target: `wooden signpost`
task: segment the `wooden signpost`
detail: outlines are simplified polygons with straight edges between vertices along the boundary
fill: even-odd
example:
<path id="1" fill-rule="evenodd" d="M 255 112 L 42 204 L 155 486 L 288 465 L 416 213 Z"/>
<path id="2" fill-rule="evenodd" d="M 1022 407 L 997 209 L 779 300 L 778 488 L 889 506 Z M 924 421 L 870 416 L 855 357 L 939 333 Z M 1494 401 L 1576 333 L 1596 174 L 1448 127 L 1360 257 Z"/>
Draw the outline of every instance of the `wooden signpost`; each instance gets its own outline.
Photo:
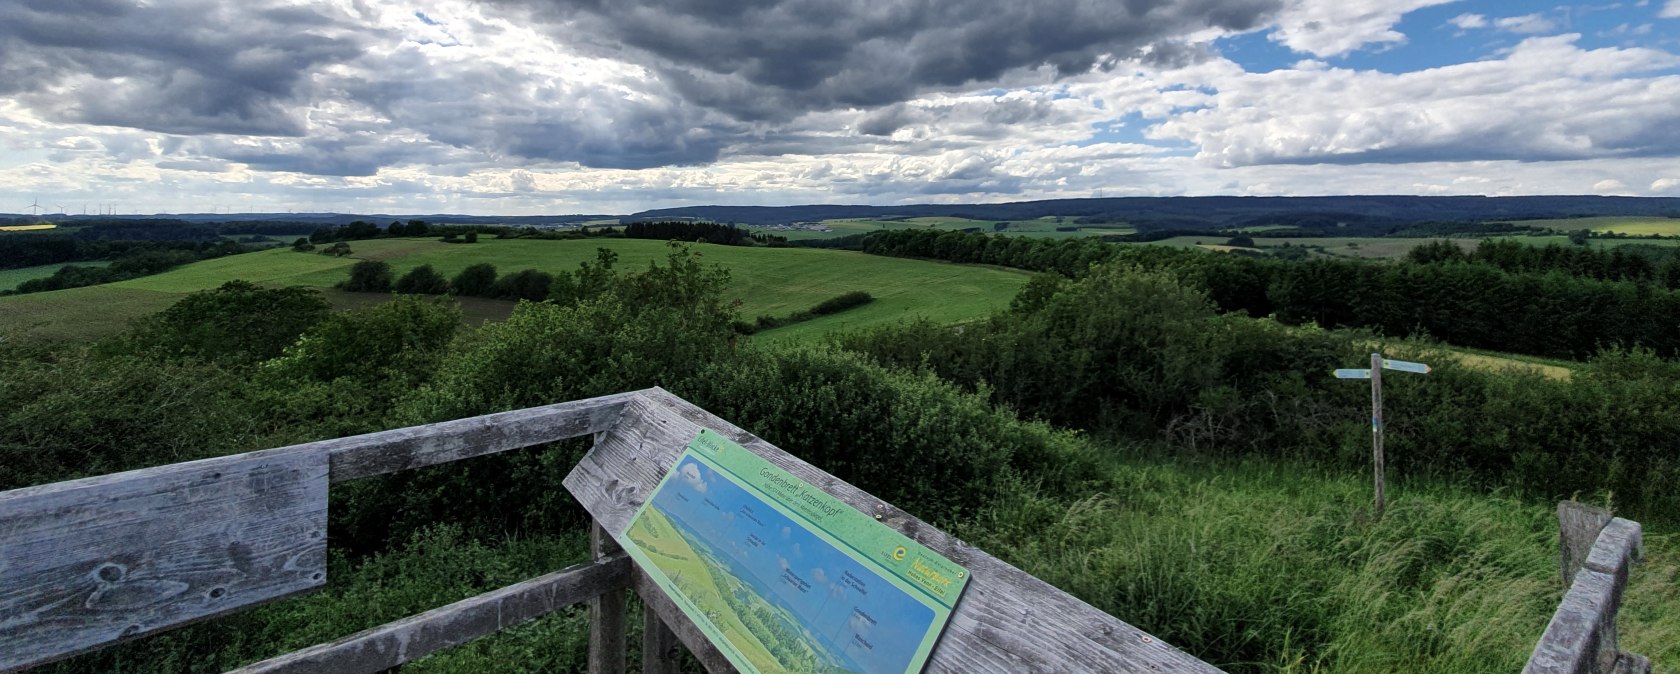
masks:
<path id="1" fill-rule="evenodd" d="M 1374 509 L 1377 520 L 1382 517 L 1385 506 L 1385 467 L 1383 441 L 1382 369 L 1421 374 L 1426 374 L 1431 370 L 1427 364 L 1384 359 L 1380 353 L 1371 353 L 1371 369 L 1336 369 L 1333 376 L 1340 379 L 1367 379 L 1371 380 L 1372 402 L 1373 457 L 1374 483 Z"/>

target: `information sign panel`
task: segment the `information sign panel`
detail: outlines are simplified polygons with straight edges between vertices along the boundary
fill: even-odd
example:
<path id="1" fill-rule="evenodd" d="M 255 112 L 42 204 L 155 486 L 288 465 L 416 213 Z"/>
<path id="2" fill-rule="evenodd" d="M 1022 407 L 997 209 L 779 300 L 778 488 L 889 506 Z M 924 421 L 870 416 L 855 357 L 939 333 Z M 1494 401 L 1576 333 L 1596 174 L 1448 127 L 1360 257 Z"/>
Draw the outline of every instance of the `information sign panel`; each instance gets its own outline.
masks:
<path id="1" fill-rule="evenodd" d="M 922 669 L 968 579 L 967 570 L 715 433 L 704 429 L 682 454 L 620 538 L 621 546 L 742 672 L 843 673 L 916 673 Z"/>

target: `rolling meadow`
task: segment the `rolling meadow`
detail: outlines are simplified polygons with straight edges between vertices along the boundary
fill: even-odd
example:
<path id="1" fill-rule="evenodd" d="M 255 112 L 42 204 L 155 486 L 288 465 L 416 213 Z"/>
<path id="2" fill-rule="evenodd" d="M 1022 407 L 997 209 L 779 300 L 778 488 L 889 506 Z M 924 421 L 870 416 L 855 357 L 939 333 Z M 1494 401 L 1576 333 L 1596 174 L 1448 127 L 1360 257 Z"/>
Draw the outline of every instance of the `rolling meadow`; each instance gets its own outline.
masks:
<path id="1" fill-rule="evenodd" d="M 1334 325 L 1290 312 L 1289 263 L 1249 268 L 1239 256 L 1098 243 L 1094 237 L 988 237 L 935 226 L 945 245 L 880 238 L 871 252 L 622 239 L 553 240 L 485 237 L 472 244 L 398 237 L 349 241 L 348 257 L 278 248 L 204 260 L 116 283 L 0 298 L 0 454 L 0 489 L 411 425 L 660 385 L 1210 663 L 1233 672 L 1507 672 L 1520 669 L 1558 602 L 1555 502 L 1564 497 L 1609 506 L 1646 524 L 1645 562 L 1635 570 L 1620 624 L 1623 648 L 1648 655 L 1666 672 L 1680 659 L 1680 506 L 1671 492 L 1680 367 L 1636 344 L 1568 358 L 1513 354 L 1370 325 Z M 67 661 L 45 671 L 216 672 L 353 632 L 584 560 L 586 517 L 556 484 L 585 448 L 571 442 L 335 486 L 327 589 Z M 573 609 L 428 658 L 406 668 L 421 672 L 582 671 L 587 618 Z M 399 278 L 427 266 L 446 279 L 487 263 L 503 275 L 536 268 L 591 294 L 536 302 L 339 290 L 358 264 L 378 262 Z M 1330 369 L 1357 365 L 1373 348 L 1434 364 L 1431 375 L 1391 384 L 1389 510 L 1380 520 L 1370 512 L 1368 391 L 1328 377 Z M 855 290 L 874 301 L 746 336 L 735 326 L 756 316 L 786 316 Z M 1491 261 L 1369 263 L 1444 274 Z M 1234 293 L 1231 278 L 1266 273 L 1276 296 Z M 1248 312 L 1263 300 L 1284 310 Z M 602 272 L 600 248 L 617 256 Z"/>

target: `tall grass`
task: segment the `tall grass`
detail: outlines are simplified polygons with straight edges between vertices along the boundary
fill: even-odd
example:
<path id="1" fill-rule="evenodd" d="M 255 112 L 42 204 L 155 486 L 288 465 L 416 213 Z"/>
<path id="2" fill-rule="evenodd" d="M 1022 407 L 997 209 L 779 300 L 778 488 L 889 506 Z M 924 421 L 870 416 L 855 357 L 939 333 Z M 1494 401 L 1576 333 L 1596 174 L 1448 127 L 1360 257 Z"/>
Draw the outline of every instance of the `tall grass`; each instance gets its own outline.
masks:
<path id="1" fill-rule="evenodd" d="M 1383 520 L 1370 518 L 1369 487 L 1359 476 L 1329 475 L 1312 468 L 1257 462 L 1200 465 L 1160 458 L 1121 460 L 1108 467 L 1107 486 L 1082 495 L 1048 494 L 1024 483 L 960 529 L 960 536 L 1094 605 L 1230 672 L 1404 672 L 1470 674 L 1520 671 L 1563 594 L 1557 577 L 1556 521 L 1551 509 L 1501 495 L 1478 494 L 1433 482 L 1407 482 L 1395 488 Z M 1680 569 L 1671 535 L 1648 535 L 1646 560 L 1635 572 L 1620 625 L 1624 648 L 1649 655 L 1660 665 L 1680 658 L 1675 578 Z"/>

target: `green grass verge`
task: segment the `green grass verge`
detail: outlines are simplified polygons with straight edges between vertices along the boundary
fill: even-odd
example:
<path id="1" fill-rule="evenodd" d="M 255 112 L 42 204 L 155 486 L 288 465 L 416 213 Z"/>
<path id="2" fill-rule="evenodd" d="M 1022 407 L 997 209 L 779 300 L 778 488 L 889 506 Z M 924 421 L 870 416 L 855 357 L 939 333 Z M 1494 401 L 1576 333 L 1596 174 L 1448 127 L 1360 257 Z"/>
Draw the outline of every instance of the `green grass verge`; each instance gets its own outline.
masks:
<path id="1" fill-rule="evenodd" d="M 1233 672 L 1398 672 L 1472 674 L 1520 671 L 1561 598 L 1553 507 L 1429 482 L 1391 483 L 1387 515 L 1372 521 L 1368 477 L 1361 471 L 1333 472 L 1275 461 L 1197 463 L 1181 458 L 1135 458 L 1109 469 L 1101 490 L 1078 499 L 1026 491 L 1004 499 L 959 536 L 1200 658 Z M 1680 660 L 1679 557 L 1673 532 L 1646 530 L 1646 560 L 1634 571 L 1619 625 L 1623 648 L 1667 664 Z"/>
<path id="2" fill-rule="evenodd" d="M 85 267 L 104 267 L 110 265 L 110 261 L 90 261 L 86 262 L 62 263 L 21 268 L 0 270 L 0 291 L 10 290 L 27 281 L 50 277 L 60 268 L 71 265 Z"/>
<path id="3" fill-rule="evenodd" d="M 1438 239 L 1417 238 L 1348 237 L 1253 237 L 1255 247 L 1266 250 L 1286 245 L 1316 247 L 1312 254 L 1317 256 L 1396 259 L 1402 257 L 1413 248 Z M 1152 242 L 1148 244 L 1183 248 L 1200 248 L 1210 250 L 1220 250 L 1229 248 L 1226 244 L 1228 237 L 1210 236 L 1179 236 Z M 1467 247 L 1474 246 L 1478 240 L 1472 239 L 1449 239 Z"/>
<path id="4" fill-rule="evenodd" d="M 65 339 L 104 335 L 120 330 L 132 319 L 163 309 L 187 293 L 213 288 L 236 278 L 272 286 L 306 286 L 326 289 L 348 277 L 349 267 L 360 258 L 389 261 L 398 276 L 424 263 L 451 277 L 470 264 L 489 262 L 503 274 L 529 268 L 556 271 L 575 269 L 579 263 L 594 259 L 598 247 L 618 252 L 620 269 L 639 269 L 665 256 L 668 245 L 659 241 L 615 239 L 558 241 L 485 239 L 476 244 L 446 244 L 430 239 L 390 239 L 352 242 L 353 258 L 340 258 L 275 249 L 198 262 L 160 274 L 102 286 L 0 298 L 0 333 L 29 334 Z M 852 329 L 918 317 L 941 322 L 972 321 L 1004 306 L 1025 283 L 1029 275 L 1013 270 L 861 254 L 857 252 L 792 248 L 737 247 L 694 244 L 704 262 L 726 266 L 731 273 L 730 299 L 739 299 L 742 316 L 784 315 L 810 307 L 845 291 L 868 291 L 877 300 L 856 309 L 761 333 L 759 338 L 807 339 L 840 329 Z M 468 298 L 462 301 L 464 312 L 471 321 L 504 319 L 513 303 Z M 329 292 L 336 306 L 349 307 L 379 300 L 383 297 Z"/>

